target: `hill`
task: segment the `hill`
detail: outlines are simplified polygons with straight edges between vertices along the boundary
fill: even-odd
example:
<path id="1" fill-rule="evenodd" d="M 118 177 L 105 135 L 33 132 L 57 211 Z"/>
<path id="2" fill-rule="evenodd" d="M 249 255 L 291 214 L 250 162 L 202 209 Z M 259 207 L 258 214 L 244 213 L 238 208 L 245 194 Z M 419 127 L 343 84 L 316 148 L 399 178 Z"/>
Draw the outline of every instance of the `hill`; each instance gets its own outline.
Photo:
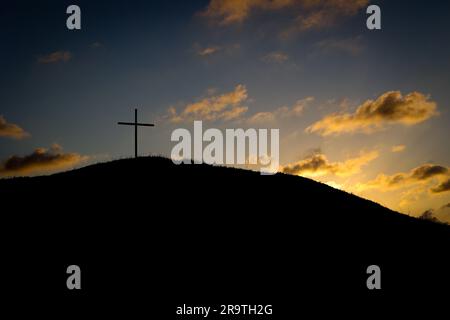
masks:
<path id="1" fill-rule="evenodd" d="M 82 268 L 86 277 L 83 297 L 107 297 L 113 302 L 124 294 L 139 301 L 148 293 L 158 291 L 158 298 L 171 297 L 164 301 L 212 301 L 223 304 L 227 301 L 260 303 L 275 300 L 284 305 L 284 312 L 293 311 L 294 306 L 287 302 L 298 299 L 287 290 L 307 291 L 312 302 L 332 297 L 336 303 L 341 299 L 370 299 L 397 296 L 440 295 L 439 291 L 448 289 L 450 264 L 446 254 L 450 240 L 450 227 L 402 215 L 369 201 L 305 178 L 286 175 L 262 176 L 257 172 L 204 165 L 175 165 L 168 159 L 155 157 L 111 161 L 49 176 L 0 180 L 0 194 L 5 231 L 7 263 L 3 264 L 15 290 L 25 292 L 45 289 L 42 295 L 54 297 L 65 293 L 65 266 L 77 262 Z M 366 288 L 366 268 L 373 264 L 380 266 L 382 273 L 382 290 L 377 293 Z M 28 279 L 20 276 L 27 273 L 31 264 L 41 275 L 30 290 Z"/>

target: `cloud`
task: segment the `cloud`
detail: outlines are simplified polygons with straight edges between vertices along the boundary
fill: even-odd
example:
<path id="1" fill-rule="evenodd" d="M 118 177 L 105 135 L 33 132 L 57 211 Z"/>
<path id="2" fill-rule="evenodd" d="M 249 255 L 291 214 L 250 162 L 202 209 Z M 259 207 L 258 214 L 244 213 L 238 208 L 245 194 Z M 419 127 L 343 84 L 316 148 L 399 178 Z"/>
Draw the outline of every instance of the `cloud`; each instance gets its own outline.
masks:
<path id="1" fill-rule="evenodd" d="M 213 54 L 216 53 L 221 50 L 221 48 L 217 46 L 210 46 L 212 47 L 208 47 L 200 49 L 197 52 L 198 55 L 203 56 L 208 56 Z"/>
<path id="2" fill-rule="evenodd" d="M 441 207 L 441 209 L 443 209 L 450 208 L 450 203 L 447 204 Z"/>
<path id="3" fill-rule="evenodd" d="M 277 52 L 272 52 L 266 55 L 262 58 L 263 61 L 269 63 L 282 63 L 286 62 L 289 58 L 289 56 L 285 53 L 279 51 Z"/>
<path id="4" fill-rule="evenodd" d="M 239 43 L 233 43 L 218 45 L 207 45 L 205 46 L 198 43 L 194 43 L 193 45 L 192 52 L 196 55 L 202 58 L 206 58 L 219 55 L 224 55 L 231 56 L 235 54 L 241 47 Z"/>
<path id="5" fill-rule="evenodd" d="M 448 173 L 448 168 L 442 166 L 430 164 L 426 164 L 412 170 L 410 177 L 411 178 L 415 180 L 426 180 L 433 177 L 440 175 L 444 175 Z"/>
<path id="6" fill-rule="evenodd" d="M 420 215 L 417 217 L 420 219 L 429 220 L 435 222 L 443 223 L 448 224 L 450 223 L 450 210 L 447 209 L 450 208 L 450 204 L 448 204 L 436 209 L 429 209 L 425 211 Z"/>
<path id="7" fill-rule="evenodd" d="M 447 176 L 449 173 L 449 168 L 432 164 L 424 164 L 418 167 L 417 167 L 406 173 L 402 172 L 391 175 L 379 174 L 375 179 L 365 183 L 361 183 L 357 184 L 356 189 L 359 191 L 374 189 L 384 192 L 391 190 L 413 186 L 419 183 L 429 182 L 432 178 L 441 178 Z"/>
<path id="8" fill-rule="evenodd" d="M 442 182 L 437 186 L 431 189 L 431 192 L 434 193 L 441 193 L 445 192 L 450 191 L 450 178 Z"/>
<path id="9" fill-rule="evenodd" d="M 290 6 L 296 2 L 295 0 L 211 0 L 207 8 L 200 14 L 217 21 L 221 25 L 228 25 L 242 22 L 249 16 L 251 12 L 258 9 L 265 10 L 275 10 L 289 6 Z"/>
<path id="10" fill-rule="evenodd" d="M 440 221 L 445 223 L 450 224 L 450 203 L 447 203 L 449 204 L 443 206 L 438 209 L 433 211 L 435 217 L 440 220 Z"/>
<path id="11" fill-rule="evenodd" d="M 406 146 L 404 145 L 394 145 L 396 146 L 392 146 L 391 150 L 393 153 L 397 153 L 402 152 L 406 149 Z"/>
<path id="12" fill-rule="evenodd" d="M 210 96 L 194 103 L 188 104 L 179 114 L 173 106 L 169 108 L 167 117 L 170 122 L 177 123 L 187 121 L 200 120 L 209 121 L 224 120 L 224 121 L 237 119 L 247 112 L 248 107 L 242 105 L 242 103 L 246 101 L 248 97 L 247 90 L 244 85 L 237 85 L 233 91 L 220 95 Z"/>
<path id="13" fill-rule="evenodd" d="M 283 37 L 287 37 L 296 33 L 314 29 L 318 29 L 335 25 L 341 18 L 354 15 L 361 9 L 367 6 L 370 0 L 211 0 L 206 9 L 199 14 L 208 18 L 223 26 L 242 23 L 253 13 L 259 11 L 279 11 L 283 9 L 289 9 L 288 14 L 295 17 L 291 22 L 291 26 L 283 32 Z"/>
<path id="14" fill-rule="evenodd" d="M 328 39 L 317 42 L 314 47 L 317 51 L 325 54 L 329 54 L 335 52 L 339 52 L 348 54 L 352 56 L 357 56 L 362 53 L 365 48 L 362 42 L 362 36 L 357 37 L 342 39 Z"/>
<path id="15" fill-rule="evenodd" d="M 0 137 L 6 137 L 16 139 L 22 139 L 30 136 L 30 134 L 28 133 L 18 125 L 12 123 L 8 123 L 5 118 L 1 115 L 0 116 Z"/>
<path id="16" fill-rule="evenodd" d="M 391 91 L 383 94 L 375 100 L 368 100 L 358 107 L 354 113 L 334 113 L 327 116 L 307 128 L 306 132 L 319 134 L 323 136 L 336 135 L 347 133 L 362 132 L 368 134 L 382 129 L 388 124 L 400 124 L 408 126 L 414 125 L 422 122 L 437 114 L 436 109 L 436 102 L 430 101 L 428 97 L 418 92 L 413 92 L 403 97 L 399 91 Z"/>
<path id="17" fill-rule="evenodd" d="M 11 176 L 32 174 L 45 171 L 45 172 L 59 170 L 71 167 L 78 164 L 83 161 L 87 160 L 88 157 L 80 155 L 76 153 L 63 153 L 61 146 L 55 144 L 49 149 L 43 148 L 39 148 L 30 154 L 25 156 L 19 156 L 15 155 L 2 162 L 0 165 L 0 176 Z"/>
<path id="18" fill-rule="evenodd" d="M 68 51 L 58 51 L 46 55 L 40 56 L 38 59 L 38 63 L 44 64 L 48 64 L 60 62 L 65 62 L 69 61 L 72 57 L 72 54 Z"/>
<path id="19" fill-rule="evenodd" d="M 359 156 L 346 160 L 343 162 L 330 162 L 324 154 L 320 153 L 314 154 L 305 159 L 295 163 L 282 167 L 282 172 L 290 174 L 312 177 L 330 175 L 334 175 L 344 177 L 350 176 L 359 173 L 362 167 L 366 165 L 375 159 L 380 155 L 377 151 L 372 151 L 370 152 L 361 152 Z"/>
<path id="20" fill-rule="evenodd" d="M 431 209 L 429 210 L 427 210 L 421 214 L 418 218 L 421 219 L 435 222 L 439 222 L 440 221 L 435 215 L 434 211 Z"/>
<path id="21" fill-rule="evenodd" d="M 309 97 L 299 100 L 291 107 L 284 106 L 276 109 L 274 111 L 262 112 L 258 112 L 246 120 L 250 124 L 258 124 L 269 123 L 280 119 L 292 117 L 297 117 L 301 116 L 304 110 L 310 103 L 314 101 L 314 97 Z"/>
<path id="22" fill-rule="evenodd" d="M 321 29 L 334 26 L 343 18 L 356 15 L 360 9 L 367 7 L 369 0 L 300 0 L 295 2 L 301 4 L 301 10 L 291 27 L 286 30 L 282 33 L 282 37 L 286 38 L 296 34 L 297 33 L 317 29 Z"/>

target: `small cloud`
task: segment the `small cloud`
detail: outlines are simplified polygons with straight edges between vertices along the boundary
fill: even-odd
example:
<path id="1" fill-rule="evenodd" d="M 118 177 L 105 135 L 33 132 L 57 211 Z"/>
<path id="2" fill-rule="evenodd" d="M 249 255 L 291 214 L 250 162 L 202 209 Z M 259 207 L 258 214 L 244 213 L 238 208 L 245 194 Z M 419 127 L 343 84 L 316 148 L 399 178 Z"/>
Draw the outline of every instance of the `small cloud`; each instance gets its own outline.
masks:
<path id="1" fill-rule="evenodd" d="M 392 146 L 391 151 L 394 153 L 398 153 L 403 152 L 406 148 L 406 146 L 404 145 L 394 145 L 396 146 Z"/>
<path id="2" fill-rule="evenodd" d="M 46 55 L 40 56 L 38 59 L 38 63 L 44 64 L 48 64 L 60 62 L 65 62 L 69 61 L 72 57 L 72 54 L 68 51 L 58 51 Z"/>
<path id="3" fill-rule="evenodd" d="M 219 55 L 224 55 L 231 56 L 235 54 L 240 48 L 240 44 L 236 43 L 219 45 L 211 45 L 203 46 L 198 43 L 194 43 L 192 50 L 193 53 L 198 56 L 204 58 L 206 58 Z"/>
<path id="4" fill-rule="evenodd" d="M 450 224 L 450 203 L 447 204 L 434 211 L 433 212 L 435 217 L 444 223 Z"/>
<path id="5" fill-rule="evenodd" d="M 346 18 L 354 16 L 362 9 L 367 7 L 369 0 L 300 0 L 296 1 L 291 1 L 295 4 L 294 9 L 297 9 L 296 17 L 289 28 L 285 29 L 281 34 L 281 38 L 287 39 L 292 37 L 297 34 L 307 32 L 313 30 L 320 30 L 326 28 L 332 27 L 336 25 Z"/>
<path id="6" fill-rule="evenodd" d="M 298 117 L 302 115 L 304 110 L 310 103 L 314 101 L 314 97 L 309 97 L 299 100 L 291 107 L 284 106 L 276 109 L 274 111 L 262 112 L 258 112 L 246 120 L 250 124 L 258 124 L 269 123 L 280 119 L 292 117 Z"/>
<path id="7" fill-rule="evenodd" d="M 286 62 L 289 58 L 289 57 L 286 53 L 280 52 L 271 52 L 263 57 L 262 60 L 263 61 L 269 63 L 282 63 Z"/>
<path id="8" fill-rule="evenodd" d="M 30 154 L 25 156 L 19 156 L 15 155 L 2 162 L 0 165 L 0 176 L 19 176 L 33 174 L 41 172 L 46 172 L 64 169 L 75 166 L 81 162 L 87 160 L 88 156 L 82 156 L 76 153 L 63 153 L 61 146 L 55 144 L 49 149 L 43 148 L 39 148 Z"/>
<path id="9" fill-rule="evenodd" d="M 450 191 L 450 179 L 448 179 L 442 182 L 437 186 L 436 187 L 431 189 L 431 192 L 434 193 L 441 193 L 445 192 Z"/>
<path id="10" fill-rule="evenodd" d="M 273 112 L 269 112 L 259 112 L 247 119 L 247 122 L 250 124 L 260 124 L 273 122 L 277 119 L 276 118 L 277 111 Z"/>
<path id="11" fill-rule="evenodd" d="M 213 47 L 208 47 L 201 49 L 197 52 L 197 54 L 204 57 L 205 56 L 209 56 L 216 53 L 221 50 L 221 48 L 217 46 L 211 46 Z"/>
<path id="12" fill-rule="evenodd" d="M 211 19 L 218 22 L 221 25 L 229 25 L 243 22 L 249 15 L 253 11 L 258 9 L 263 10 L 274 10 L 289 6 L 293 4 L 296 0 L 211 0 L 208 6 L 200 15 Z"/>
<path id="13" fill-rule="evenodd" d="M 426 96 L 418 92 L 413 92 L 405 96 L 397 91 L 390 91 L 382 95 L 375 100 L 368 100 L 358 107 L 354 113 L 334 113 L 326 116 L 322 119 L 307 128 L 306 132 L 313 133 L 317 133 L 323 136 L 336 135 L 347 133 L 362 132 L 368 134 L 382 129 L 388 124 L 401 124 L 407 126 L 414 125 L 425 121 L 436 114 L 436 103 L 432 101 Z"/>
<path id="14" fill-rule="evenodd" d="M 436 222 L 440 222 L 438 218 L 435 215 L 433 210 L 431 209 L 429 210 L 427 210 L 421 214 L 418 218 L 424 220 L 426 220 Z"/>
<path id="15" fill-rule="evenodd" d="M 432 179 L 446 177 L 449 173 L 449 168 L 432 164 L 424 164 L 418 167 L 417 167 L 406 173 L 402 172 L 391 175 L 379 174 L 375 179 L 365 183 L 359 183 L 355 188 L 360 191 L 371 189 L 376 189 L 384 192 L 395 189 L 412 187 L 420 183 L 428 183 Z M 442 191 L 433 191 L 436 193 Z"/>
<path id="16" fill-rule="evenodd" d="M 378 151 L 373 151 L 369 152 L 362 152 L 357 157 L 348 159 L 342 162 L 330 162 L 324 154 L 320 153 L 313 154 L 305 159 L 295 163 L 289 164 L 283 167 L 282 168 L 282 172 L 290 174 L 311 177 L 315 177 L 329 175 L 334 175 L 344 177 L 350 176 L 359 173 L 362 167 L 366 165 L 378 157 L 379 155 Z"/>
<path id="17" fill-rule="evenodd" d="M 448 168 L 442 166 L 430 164 L 426 164 L 412 170 L 410 177 L 411 178 L 415 180 L 426 180 L 433 177 L 440 175 L 444 175 L 448 173 L 449 172 Z"/>
<path id="18" fill-rule="evenodd" d="M 1 115 L 0 116 L 0 137 L 6 137 L 16 139 L 22 139 L 30 136 L 30 134 L 28 133 L 18 125 L 12 123 L 8 123 L 5 118 Z"/>
<path id="19" fill-rule="evenodd" d="M 173 106 L 169 108 L 167 117 L 170 122 L 177 123 L 185 121 L 201 120 L 208 121 L 224 120 L 225 121 L 237 119 L 247 112 L 248 107 L 241 105 L 247 100 L 248 96 L 246 87 L 243 85 L 237 85 L 234 91 L 220 95 L 213 95 L 190 104 L 186 105 L 184 109 L 179 113 L 177 111 Z"/>
<path id="20" fill-rule="evenodd" d="M 443 209 L 450 208 L 450 203 L 447 204 L 441 207 L 441 209 Z"/>
<path id="21" fill-rule="evenodd" d="M 317 42 L 314 46 L 315 50 L 322 53 L 327 54 L 338 52 L 345 53 L 352 56 L 357 56 L 363 52 L 365 47 L 362 42 L 362 37 L 360 36 L 344 39 L 328 39 Z"/>

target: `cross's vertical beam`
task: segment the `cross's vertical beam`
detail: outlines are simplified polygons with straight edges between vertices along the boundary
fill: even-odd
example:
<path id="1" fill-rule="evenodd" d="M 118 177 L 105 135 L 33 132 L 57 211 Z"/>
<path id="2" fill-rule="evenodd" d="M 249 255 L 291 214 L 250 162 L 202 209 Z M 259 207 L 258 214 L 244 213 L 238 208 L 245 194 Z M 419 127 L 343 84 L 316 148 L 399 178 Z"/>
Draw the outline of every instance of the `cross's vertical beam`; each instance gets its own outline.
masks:
<path id="1" fill-rule="evenodd" d="M 137 142 L 138 136 L 138 132 L 137 134 L 138 129 L 137 114 L 137 109 L 135 109 L 135 126 L 134 124 L 135 128 L 135 158 L 139 157 L 138 156 L 138 140 Z"/>
<path id="2" fill-rule="evenodd" d="M 135 109 L 135 117 L 134 122 L 118 122 L 119 125 L 123 125 L 134 126 L 135 134 L 135 158 L 139 157 L 138 156 L 138 126 L 154 127 L 154 124 L 146 123 L 138 123 L 137 118 L 137 109 Z"/>

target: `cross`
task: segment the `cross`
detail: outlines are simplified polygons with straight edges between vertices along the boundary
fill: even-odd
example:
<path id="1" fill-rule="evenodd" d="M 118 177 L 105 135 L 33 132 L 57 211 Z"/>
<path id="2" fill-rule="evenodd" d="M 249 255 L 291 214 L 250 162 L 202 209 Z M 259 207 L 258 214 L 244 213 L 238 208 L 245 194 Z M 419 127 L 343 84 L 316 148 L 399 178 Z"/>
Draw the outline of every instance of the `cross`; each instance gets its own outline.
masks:
<path id="1" fill-rule="evenodd" d="M 137 120 L 137 109 L 135 109 L 135 119 L 134 123 L 132 122 L 118 122 L 118 125 L 127 125 L 134 126 L 135 132 L 135 158 L 139 157 L 138 156 L 138 136 L 137 132 L 138 130 L 138 126 L 142 126 L 153 127 L 154 125 L 155 124 L 138 123 Z"/>

